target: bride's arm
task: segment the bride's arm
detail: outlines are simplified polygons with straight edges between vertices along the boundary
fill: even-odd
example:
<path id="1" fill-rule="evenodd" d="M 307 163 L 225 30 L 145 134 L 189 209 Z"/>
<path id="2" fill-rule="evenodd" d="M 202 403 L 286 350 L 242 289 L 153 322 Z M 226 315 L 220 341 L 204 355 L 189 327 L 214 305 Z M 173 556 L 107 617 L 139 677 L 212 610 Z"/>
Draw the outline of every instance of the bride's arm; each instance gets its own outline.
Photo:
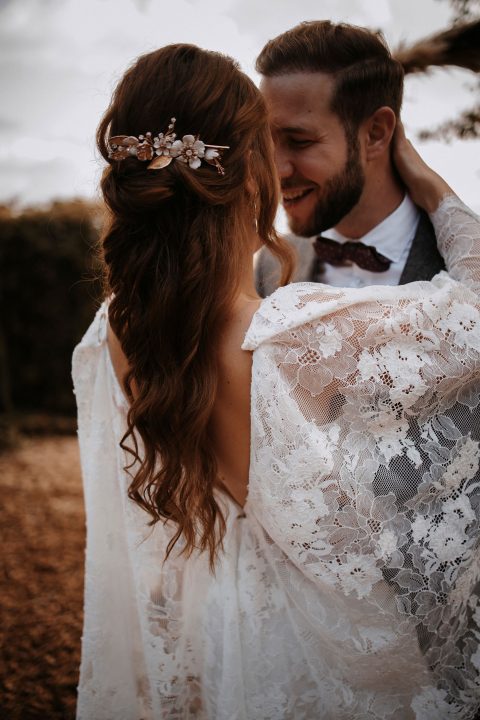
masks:
<path id="1" fill-rule="evenodd" d="M 480 221 L 477 215 L 466 206 L 462 202 L 445 181 L 424 162 L 405 135 L 403 125 L 399 123 L 396 130 L 393 156 L 396 167 L 414 202 L 428 212 L 434 227 L 439 250 L 444 258 L 447 270 L 452 277 L 476 289 L 480 287 Z"/>
<path id="2" fill-rule="evenodd" d="M 442 200 L 449 195 L 454 195 L 453 191 L 445 181 L 425 163 L 406 136 L 402 122 L 398 122 L 395 133 L 393 148 L 393 159 L 396 167 L 413 201 L 420 207 L 430 214 L 437 210 Z"/>
<path id="3" fill-rule="evenodd" d="M 439 250 L 444 258 L 447 270 L 452 278 L 461 282 L 478 293 L 480 292 L 480 218 L 454 195 L 450 195 L 443 199 L 437 209 L 430 215 L 435 231 Z"/>

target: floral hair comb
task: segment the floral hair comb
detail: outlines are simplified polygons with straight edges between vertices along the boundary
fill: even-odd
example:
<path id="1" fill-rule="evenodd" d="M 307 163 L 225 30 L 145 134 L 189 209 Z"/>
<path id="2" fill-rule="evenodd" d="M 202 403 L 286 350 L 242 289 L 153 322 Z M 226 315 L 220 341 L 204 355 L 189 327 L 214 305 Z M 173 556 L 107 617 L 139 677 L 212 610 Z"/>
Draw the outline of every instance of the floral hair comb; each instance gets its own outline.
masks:
<path id="1" fill-rule="evenodd" d="M 225 171 L 220 162 L 222 151 L 229 149 L 229 146 L 223 146 L 207 144 L 200 140 L 198 135 L 196 136 L 190 134 L 184 135 L 182 139 L 178 139 L 174 130 L 176 118 L 172 118 L 166 132 L 152 137 L 152 133 L 148 132 L 138 137 L 122 135 L 112 136 L 108 141 L 108 158 L 116 160 L 122 160 L 133 156 L 142 161 L 150 161 L 147 170 L 158 170 L 166 167 L 174 160 L 188 164 L 193 170 L 200 167 L 202 160 L 216 167 L 219 174 L 224 175 Z"/>

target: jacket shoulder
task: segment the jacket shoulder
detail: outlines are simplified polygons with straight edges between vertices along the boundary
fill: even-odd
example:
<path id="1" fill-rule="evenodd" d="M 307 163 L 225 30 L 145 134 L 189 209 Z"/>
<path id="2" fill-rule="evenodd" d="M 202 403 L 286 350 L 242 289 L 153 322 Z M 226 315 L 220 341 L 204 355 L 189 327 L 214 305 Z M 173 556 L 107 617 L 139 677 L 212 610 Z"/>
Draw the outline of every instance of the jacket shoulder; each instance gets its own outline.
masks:
<path id="1" fill-rule="evenodd" d="M 278 260 L 265 245 L 258 252 L 255 259 L 255 282 L 257 291 L 262 297 L 266 297 L 270 295 L 279 287 L 280 273 L 280 264 Z M 292 234 L 283 237 L 295 251 L 295 269 L 292 278 L 292 282 L 309 282 L 313 280 L 313 271 L 315 255 L 311 239 L 302 237 Z"/>

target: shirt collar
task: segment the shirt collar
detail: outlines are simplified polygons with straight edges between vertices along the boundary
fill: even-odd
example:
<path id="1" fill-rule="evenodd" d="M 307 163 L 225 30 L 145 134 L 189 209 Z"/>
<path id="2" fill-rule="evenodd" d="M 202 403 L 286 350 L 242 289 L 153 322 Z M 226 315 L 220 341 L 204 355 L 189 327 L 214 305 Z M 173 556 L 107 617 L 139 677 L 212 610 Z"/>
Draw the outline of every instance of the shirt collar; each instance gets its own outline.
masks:
<path id="1" fill-rule="evenodd" d="M 366 245 L 373 246 L 383 255 L 393 262 L 399 261 L 413 240 L 420 216 L 418 209 L 407 193 L 403 200 L 397 208 L 380 223 L 362 237 L 356 239 Z M 352 239 L 342 235 L 333 228 L 326 231 L 321 235 L 343 243 Z"/>

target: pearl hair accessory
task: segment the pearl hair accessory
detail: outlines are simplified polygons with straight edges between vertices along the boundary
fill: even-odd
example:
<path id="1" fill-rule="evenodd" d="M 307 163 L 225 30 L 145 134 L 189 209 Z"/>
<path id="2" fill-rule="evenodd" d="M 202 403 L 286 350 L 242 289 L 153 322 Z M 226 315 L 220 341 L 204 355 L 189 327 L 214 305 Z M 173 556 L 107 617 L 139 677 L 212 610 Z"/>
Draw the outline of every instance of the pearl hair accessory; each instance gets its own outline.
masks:
<path id="1" fill-rule="evenodd" d="M 152 137 L 152 133 L 148 132 L 138 137 L 122 135 L 112 136 L 108 141 L 108 158 L 115 160 L 123 160 L 133 156 L 142 161 L 150 161 L 147 170 L 158 170 L 166 167 L 174 160 L 187 164 L 193 169 L 200 168 L 202 160 L 216 167 L 219 174 L 224 175 L 225 171 L 220 162 L 222 150 L 228 150 L 230 146 L 223 146 L 207 144 L 200 140 L 198 135 L 186 134 L 181 140 L 177 139 L 174 129 L 176 118 L 172 117 L 166 132 Z"/>

